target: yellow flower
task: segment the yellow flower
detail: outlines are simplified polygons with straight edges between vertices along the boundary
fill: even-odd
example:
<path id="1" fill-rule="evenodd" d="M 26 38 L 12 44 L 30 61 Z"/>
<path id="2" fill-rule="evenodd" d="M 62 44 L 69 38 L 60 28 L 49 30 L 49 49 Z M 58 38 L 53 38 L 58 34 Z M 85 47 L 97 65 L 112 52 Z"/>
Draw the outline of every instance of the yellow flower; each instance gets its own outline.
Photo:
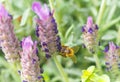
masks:
<path id="1" fill-rule="evenodd" d="M 84 69 L 82 78 L 88 78 L 92 73 L 86 70 L 85 71 Z"/>
<path id="2" fill-rule="evenodd" d="M 95 67 L 96 66 L 92 66 L 90 67 L 86 70 L 83 70 L 83 73 L 81 77 L 82 81 L 82 82 L 86 82 L 92 75 L 94 73 Z"/>
<path id="3" fill-rule="evenodd" d="M 97 74 L 96 74 L 94 70 L 95 70 L 95 66 L 92 66 L 90 67 L 86 70 L 81 71 L 83 72 L 81 77 L 82 81 L 83 82 L 110 82 L 110 79 L 108 75 L 104 74 L 101 76 Z"/>

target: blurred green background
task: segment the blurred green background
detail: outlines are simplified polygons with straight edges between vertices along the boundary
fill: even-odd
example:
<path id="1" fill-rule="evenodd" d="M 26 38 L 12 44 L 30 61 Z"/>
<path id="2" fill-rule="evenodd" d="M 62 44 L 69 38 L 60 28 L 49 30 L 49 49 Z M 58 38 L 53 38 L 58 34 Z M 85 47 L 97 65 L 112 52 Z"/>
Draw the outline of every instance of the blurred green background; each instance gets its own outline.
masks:
<path id="1" fill-rule="evenodd" d="M 77 58 L 77 63 L 75 63 L 69 58 L 64 58 L 60 56 L 58 56 L 58 58 L 67 74 L 68 74 L 70 82 L 80 82 L 81 78 L 81 72 L 82 70 L 87 68 L 92 65 L 95 65 L 95 61 L 92 55 L 84 48 L 82 46 L 83 43 L 81 37 L 81 27 L 86 24 L 86 21 L 88 16 L 92 16 L 95 23 L 99 24 L 99 40 L 101 44 L 99 48 L 99 56 L 102 66 L 104 73 L 106 73 L 105 63 L 103 50 L 106 45 L 107 45 L 109 41 L 113 41 L 117 44 L 120 45 L 120 36 L 119 38 L 120 32 L 120 0 L 105 0 L 105 4 L 102 6 L 101 15 L 99 15 L 100 9 L 100 5 L 102 4 L 102 0 L 51 0 L 55 3 L 53 3 L 53 8 L 55 12 L 55 17 L 58 25 L 59 33 L 59 34 L 61 38 L 62 44 L 72 47 L 76 48 L 78 50 L 75 54 Z M 37 40 L 37 37 L 35 35 L 35 27 L 36 25 L 34 20 L 32 19 L 36 16 L 31 9 L 32 2 L 35 1 L 35 0 L 0 0 L 0 2 L 4 4 L 6 8 L 13 17 L 13 21 L 15 28 L 15 33 L 19 40 L 22 40 L 23 37 L 31 35 L 34 40 Z M 11 64 L 7 63 L 4 57 L 4 55 L 1 50 L 0 53 L 0 82 L 20 82 L 20 77 L 16 70 Z M 58 71 L 52 59 L 49 60 L 45 62 L 40 57 L 42 67 L 44 70 L 44 75 L 46 82 L 62 82 L 60 73 Z M 50 8 L 49 1 L 47 0 L 37 0 L 38 1 L 48 4 Z"/>

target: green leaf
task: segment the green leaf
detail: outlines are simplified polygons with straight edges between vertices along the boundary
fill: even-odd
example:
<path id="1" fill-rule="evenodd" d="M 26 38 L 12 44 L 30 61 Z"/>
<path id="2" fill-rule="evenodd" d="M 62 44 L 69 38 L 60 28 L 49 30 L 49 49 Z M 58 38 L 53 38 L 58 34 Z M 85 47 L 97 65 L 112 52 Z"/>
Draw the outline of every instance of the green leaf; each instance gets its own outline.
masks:
<path id="1" fill-rule="evenodd" d="M 110 79 L 108 75 L 104 74 L 105 75 L 100 76 L 98 80 L 95 82 L 110 82 Z"/>
<path id="2" fill-rule="evenodd" d="M 117 32 L 113 30 L 108 31 L 101 39 L 104 40 L 112 40 L 116 38 L 117 36 Z"/>
<path id="3" fill-rule="evenodd" d="M 21 26 L 25 25 L 25 23 L 26 23 L 30 13 L 30 8 L 29 8 L 25 10 L 22 16 L 22 19 L 20 25 Z"/>
<path id="4" fill-rule="evenodd" d="M 73 30 L 74 25 L 72 23 L 71 28 L 70 26 L 65 35 L 65 38 L 68 38 Z"/>

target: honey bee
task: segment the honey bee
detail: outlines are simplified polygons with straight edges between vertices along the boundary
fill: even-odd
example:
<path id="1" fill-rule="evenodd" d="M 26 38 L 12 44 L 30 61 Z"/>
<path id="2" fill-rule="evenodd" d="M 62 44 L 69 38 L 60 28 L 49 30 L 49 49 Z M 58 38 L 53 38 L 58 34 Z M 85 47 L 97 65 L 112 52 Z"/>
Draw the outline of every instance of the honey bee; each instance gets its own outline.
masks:
<path id="1" fill-rule="evenodd" d="M 75 64 L 77 62 L 75 54 L 74 55 L 75 51 L 74 48 L 69 48 L 71 47 L 65 46 L 63 45 L 61 50 L 60 55 L 64 57 L 70 57 Z"/>

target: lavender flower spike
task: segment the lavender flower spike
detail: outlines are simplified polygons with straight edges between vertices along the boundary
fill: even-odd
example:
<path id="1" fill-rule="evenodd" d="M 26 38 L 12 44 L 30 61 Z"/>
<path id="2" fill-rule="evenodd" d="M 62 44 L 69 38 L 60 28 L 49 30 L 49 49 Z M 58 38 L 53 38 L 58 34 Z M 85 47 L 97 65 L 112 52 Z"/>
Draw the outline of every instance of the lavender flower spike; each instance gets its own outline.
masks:
<path id="1" fill-rule="evenodd" d="M 83 39 L 84 42 L 86 47 L 88 50 L 89 51 L 92 53 L 95 53 L 96 52 L 96 48 L 98 45 L 97 37 L 98 33 L 97 35 L 98 31 L 98 27 L 95 23 L 94 25 L 93 22 L 92 17 L 88 17 L 87 22 L 87 24 L 82 27 Z"/>
<path id="2" fill-rule="evenodd" d="M 5 57 L 6 58 L 8 62 L 12 62 L 19 61 L 20 57 L 19 58 L 19 53 L 20 47 L 19 42 L 14 33 L 14 27 L 12 23 L 12 16 L 8 14 L 8 13 L 5 9 L 1 3 L 0 6 L 0 45 L 2 49 L 3 53 L 4 51 Z"/>
<path id="3" fill-rule="evenodd" d="M 119 57 L 120 55 L 120 48 L 112 42 L 109 42 L 109 48 L 106 49 L 106 47 L 104 51 L 105 53 L 106 66 L 108 71 L 117 71 L 120 66 L 119 67 L 120 61 Z"/>
<path id="4" fill-rule="evenodd" d="M 23 80 L 23 82 L 42 82 L 42 78 L 40 78 L 41 76 L 39 64 L 40 64 L 39 61 L 39 59 L 36 53 L 37 47 L 37 42 L 35 41 L 34 43 L 32 40 L 30 36 L 25 38 L 22 40 L 22 50 L 23 50 L 21 54 L 21 65 L 22 67 L 21 76 Z"/>
<path id="5" fill-rule="evenodd" d="M 57 52 L 60 52 L 61 50 L 61 45 L 60 38 L 58 34 L 57 25 L 54 18 L 53 17 L 53 13 L 51 13 L 47 5 L 45 3 L 43 6 L 38 2 L 34 2 L 32 5 L 32 10 L 37 14 L 39 18 L 36 19 L 37 24 L 36 33 L 41 43 L 42 48 L 45 53 L 47 58 L 51 57 L 52 55 L 53 54 Z"/>

